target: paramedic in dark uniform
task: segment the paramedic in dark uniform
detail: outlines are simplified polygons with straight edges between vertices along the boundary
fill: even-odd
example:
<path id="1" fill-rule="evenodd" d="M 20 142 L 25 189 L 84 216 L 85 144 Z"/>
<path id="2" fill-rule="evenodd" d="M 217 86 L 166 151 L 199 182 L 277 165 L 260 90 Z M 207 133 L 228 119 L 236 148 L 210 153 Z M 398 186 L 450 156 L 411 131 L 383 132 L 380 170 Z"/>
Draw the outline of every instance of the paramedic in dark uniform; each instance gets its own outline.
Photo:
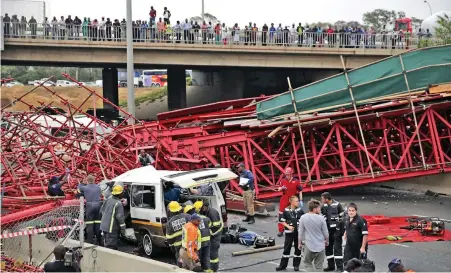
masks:
<path id="1" fill-rule="evenodd" d="M 179 265 L 179 252 L 182 245 L 182 231 L 183 227 L 187 222 L 187 218 L 188 214 L 182 212 L 182 207 L 179 203 L 175 201 L 171 201 L 167 206 L 169 219 L 166 225 L 166 239 L 171 251 L 175 254 L 176 264 Z"/>
<path id="2" fill-rule="evenodd" d="M 346 241 L 346 245 L 344 251 L 344 262 L 346 262 L 353 258 L 361 259 L 362 257 L 366 258 L 366 254 L 368 249 L 368 228 L 366 220 L 361 217 L 357 212 L 357 205 L 354 203 L 350 203 L 347 208 L 348 217 L 345 224 L 345 232 L 344 237 Z"/>
<path id="3" fill-rule="evenodd" d="M 83 186 L 78 189 L 78 194 L 85 197 L 86 201 L 86 218 L 87 242 L 93 245 L 93 238 L 95 234 L 97 242 L 96 243 L 99 245 L 101 244 L 101 236 L 100 225 L 101 221 L 100 214 L 100 208 L 102 204 L 101 199 L 101 190 L 99 185 L 94 184 L 95 180 L 94 176 L 88 174 L 87 181 L 87 185 Z"/>
<path id="4" fill-rule="evenodd" d="M 51 196 L 60 196 L 64 197 L 65 195 L 64 191 L 62 190 L 62 186 L 66 183 L 68 182 L 68 176 L 70 172 L 71 171 L 67 168 L 66 167 L 65 173 L 59 177 L 58 176 L 54 176 L 49 180 L 48 187 L 48 194 Z"/>
<path id="5" fill-rule="evenodd" d="M 209 203 L 200 201 L 196 201 L 194 205 L 195 207 L 199 206 L 196 203 L 202 202 L 202 205 L 200 211 L 201 214 L 209 218 L 211 222 L 211 227 L 210 248 L 210 267 L 213 272 L 217 272 L 219 268 L 219 251 L 222 233 L 224 225 L 220 215 L 218 211 L 210 206 Z"/>
<path id="6" fill-rule="evenodd" d="M 293 243 L 294 243 L 294 256 L 293 263 L 294 271 L 299 271 L 299 268 L 301 260 L 301 251 L 298 246 L 298 222 L 303 214 L 304 214 L 303 210 L 299 206 L 299 198 L 294 195 L 290 197 L 290 206 L 286 207 L 281 215 L 279 213 L 279 221 L 284 227 L 285 238 L 282 258 L 279 265 L 276 269 L 276 271 L 284 270 L 287 268 Z"/>
<path id="7" fill-rule="evenodd" d="M 342 249 L 341 236 L 339 232 L 336 232 L 336 228 L 339 221 L 340 214 L 344 212 L 344 211 L 340 203 L 332 198 L 332 195 L 328 192 L 324 192 L 321 196 L 321 200 L 323 204 L 321 212 L 326 219 L 329 235 L 329 244 L 326 248 L 326 255 L 328 266 L 324 270 L 325 272 L 330 271 L 335 271 L 335 264 L 337 265 L 337 269 L 342 270 L 343 268 L 343 253 Z M 336 243 L 334 242 L 339 241 Z"/>

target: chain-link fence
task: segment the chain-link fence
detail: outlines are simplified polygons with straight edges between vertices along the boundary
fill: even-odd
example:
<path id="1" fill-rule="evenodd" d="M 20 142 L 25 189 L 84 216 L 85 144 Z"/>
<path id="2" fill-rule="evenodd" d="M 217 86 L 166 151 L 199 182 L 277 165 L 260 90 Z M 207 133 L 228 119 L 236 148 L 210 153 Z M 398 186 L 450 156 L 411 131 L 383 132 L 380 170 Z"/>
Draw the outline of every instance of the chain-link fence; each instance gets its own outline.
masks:
<path id="1" fill-rule="evenodd" d="M 75 241 L 77 246 L 82 246 L 84 237 L 84 218 L 84 206 L 83 197 L 79 200 L 74 200 L 71 202 L 65 202 L 60 206 L 56 207 L 50 211 L 37 217 L 31 217 L 18 222 L 1 226 L 2 262 L 2 271 L 13 272 L 19 271 L 34 272 L 40 271 L 44 263 L 53 259 L 53 250 L 56 245 L 61 244 L 68 246 L 74 246 Z"/>

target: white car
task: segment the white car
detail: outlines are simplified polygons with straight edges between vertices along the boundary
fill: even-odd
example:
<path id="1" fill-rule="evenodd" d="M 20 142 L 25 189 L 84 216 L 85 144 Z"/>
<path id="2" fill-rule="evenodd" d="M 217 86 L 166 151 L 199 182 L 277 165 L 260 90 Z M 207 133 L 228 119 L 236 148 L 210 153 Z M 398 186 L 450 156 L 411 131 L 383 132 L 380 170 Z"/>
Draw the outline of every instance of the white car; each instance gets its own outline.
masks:
<path id="1" fill-rule="evenodd" d="M 56 82 L 56 86 L 63 87 L 77 86 L 77 84 L 73 82 L 65 80 L 59 80 Z"/>
<path id="2" fill-rule="evenodd" d="M 48 86 L 46 87 L 51 86 L 56 86 L 56 84 L 52 81 L 48 81 L 44 83 L 43 86 Z M 44 81 L 36 81 L 34 84 L 34 86 L 38 86 Z"/>
<path id="3" fill-rule="evenodd" d="M 8 83 L 7 82 L 6 87 L 21 86 L 25 86 L 21 83 L 16 81 L 13 81 Z"/>

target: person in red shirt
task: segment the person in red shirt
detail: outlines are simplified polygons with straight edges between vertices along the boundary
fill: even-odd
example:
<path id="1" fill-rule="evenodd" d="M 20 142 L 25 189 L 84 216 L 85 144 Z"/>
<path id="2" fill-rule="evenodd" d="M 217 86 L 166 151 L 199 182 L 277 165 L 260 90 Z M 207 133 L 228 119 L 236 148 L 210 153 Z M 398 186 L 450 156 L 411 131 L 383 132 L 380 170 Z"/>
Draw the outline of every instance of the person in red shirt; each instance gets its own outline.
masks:
<path id="1" fill-rule="evenodd" d="M 149 13 L 150 19 L 150 27 L 151 27 L 155 24 L 156 16 L 157 15 L 156 11 L 153 7 L 152 5 Z"/>
<path id="2" fill-rule="evenodd" d="M 281 186 L 277 190 L 284 192 L 280 199 L 279 208 L 279 215 L 283 213 L 284 209 L 290 204 L 290 197 L 294 195 L 299 195 L 300 205 L 301 210 L 303 206 L 302 197 L 302 186 L 299 180 L 295 179 L 293 176 L 293 169 L 289 167 L 285 169 L 285 178 L 281 182 Z M 278 223 L 278 235 L 279 237 L 283 236 L 284 228 L 283 224 Z"/>

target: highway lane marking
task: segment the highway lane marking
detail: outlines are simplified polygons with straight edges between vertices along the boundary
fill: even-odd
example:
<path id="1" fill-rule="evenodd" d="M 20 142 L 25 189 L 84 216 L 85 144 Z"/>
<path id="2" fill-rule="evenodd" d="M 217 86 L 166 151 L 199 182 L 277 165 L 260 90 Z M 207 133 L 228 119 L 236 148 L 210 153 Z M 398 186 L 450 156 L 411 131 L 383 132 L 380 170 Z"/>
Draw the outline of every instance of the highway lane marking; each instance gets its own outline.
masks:
<path id="1" fill-rule="evenodd" d="M 391 243 L 392 245 L 396 245 L 397 246 L 409 248 L 410 246 L 405 245 L 397 243 Z"/>
<path id="2" fill-rule="evenodd" d="M 445 219 L 438 217 L 440 220 L 451 223 L 451 220 L 447 219 Z M 413 215 L 411 216 L 420 217 L 430 217 L 432 216 L 417 215 Z"/>
<path id="3" fill-rule="evenodd" d="M 274 262 L 270 261 L 271 262 L 267 262 L 267 263 L 279 266 L 279 263 Z M 305 272 L 307 271 L 303 269 L 299 269 L 300 272 Z M 287 266 L 288 269 L 295 269 L 291 266 Z"/>

